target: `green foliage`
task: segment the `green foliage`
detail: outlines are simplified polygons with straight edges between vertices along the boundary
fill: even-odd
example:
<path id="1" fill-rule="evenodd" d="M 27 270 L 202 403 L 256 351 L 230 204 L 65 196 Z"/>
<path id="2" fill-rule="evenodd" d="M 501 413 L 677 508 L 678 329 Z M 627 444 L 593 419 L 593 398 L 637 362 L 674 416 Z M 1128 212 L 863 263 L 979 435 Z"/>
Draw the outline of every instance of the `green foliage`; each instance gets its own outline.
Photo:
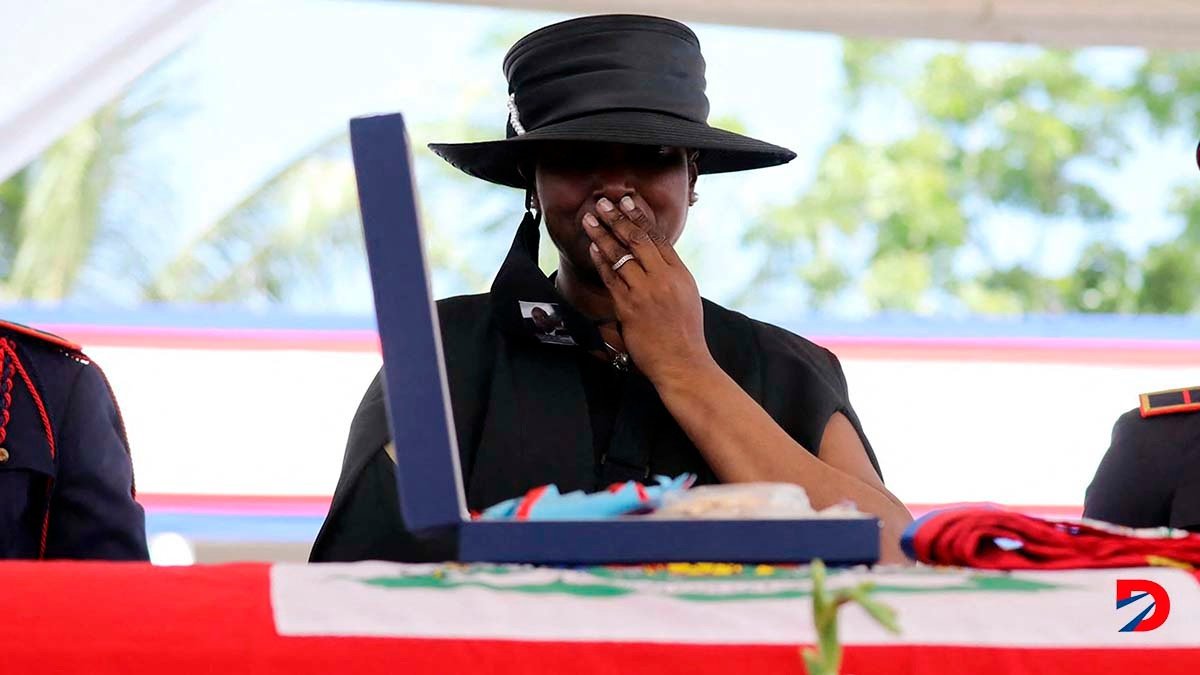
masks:
<path id="1" fill-rule="evenodd" d="M 79 291 L 79 278 L 89 272 L 130 283 L 141 301 L 283 303 L 327 285 L 350 269 L 366 272 L 353 170 L 346 133 L 340 132 L 322 140 L 286 162 L 180 246 L 158 251 L 162 244 L 154 237 L 130 238 L 124 229 L 130 225 L 110 216 L 107 206 L 116 195 L 115 178 L 121 173 L 139 128 L 159 109 L 158 103 L 130 109 L 128 98 L 107 105 L 71 130 L 32 164 L 0 184 L 0 300 L 60 301 Z M 434 157 L 421 143 L 414 144 L 418 175 L 429 180 L 432 193 L 470 189 L 478 198 L 480 217 L 463 225 L 481 232 L 500 232 L 501 224 L 511 222 L 511 209 L 504 209 L 503 217 L 485 207 L 503 188 L 486 188 Z M 458 244 L 455 228 L 440 226 L 425 213 L 426 237 L 430 266 L 451 278 L 451 288 L 476 290 L 486 285 L 486 275 L 475 267 Z M 448 121 L 414 130 L 414 136 L 478 141 L 489 135 L 464 113 L 492 94 L 480 87 L 467 87 L 461 100 L 448 103 Z M 109 260 L 98 254 L 102 247 L 116 242 L 125 254 Z"/>
<path id="2" fill-rule="evenodd" d="M 931 50 L 928 45 L 845 41 L 843 56 L 845 125 L 821 157 L 815 179 L 793 202 L 774 208 L 746 232 L 745 241 L 762 250 L 766 264 L 754 283 L 802 283 L 814 308 L 829 308 L 854 288 L 874 310 L 930 311 L 948 306 L 986 313 L 1057 312 L 1193 312 L 1200 246 L 1200 190 L 1179 189 L 1172 212 L 1183 224 L 1180 238 L 1155 244 L 1142 254 L 1126 250 L 1114 240 L 1111 225 L 1120 215 L 1095 176 L 1125 161 L 1136 125 L 1148 119 L 1162 134 L 1200 129 L 1200 56 L 1150 54 L 1126 82 L 1103 82 L 1085 69 L 1076 53 L 1029 49 L 1002 58 L 964 48 Z M 1055 228 L 1086 226 L 1089 238 L 1069 272 L 1058 276 L 1041 273 L 1036 254 Z M 1001 219 L 1031 220 L 1044 225 L 1037 244 L 1018 262 L 1000 263 L 993 235 Z M 882 139 L 861 117 L 885 114 L 893 131 Z M 866 247 L 865 262 L 845 252 Z"/>
<path id="3" fill-rule="evenodd" d="M 1115 236 L 1123 220 L 1102 177 L 1125 163 L 1139 127 L 1190 144 L 1200 131 L 1200 55 L 1150 54 L 1116 78 L 1100 72 L 1078 53 L 1025 48 L 932 47 L 927 43 L 844 41 L 842 123 L 819 159 L 815 179 L 789 202 L 765 208 L 744 233 L 745 243 L 761 251 L 763 263 L 743 297 L 770 297 L 770 283 L 800 286 L 812 308 L 828 309 L 856 293 L 868 309 L 913 311 L 1186 313 L 1200 310 L 1193 290 L 1200 285 L 1200 184 L 1176 187 L 1169 213 L 1179 232 L 1135 251 Z M 140 200 L 154 190 L 137 181 L 130 195 L 126 157 L 139 129 L 157 110 L 128 97 L 105 107 L 66 135 L 30 166 L 0 184 L 0 300 L 53 300 L 78 294 L 88 279 L 120 279 L 138 300 L 291 302 L 344 276 L 346 269 L 364 270 L 352 168 L 344 133 L 325 138 L 284 164 L 181 245 L 129 234 L 132 226 L 112 204 Z M 424 214 L 430 262 L 444 288 L 471 292 L 485 287 L 493 267 L 480 263 L 480 250 L 503 250 L 514 224 L 519 194 L 468 178 L 427 151 L 420 140 L 478 140 L 494 137 L 502 121 L 502 79 L 493 73 L 463 86 L 458 97 L 439 102 L 440 118 L 412 130 L 424 203 L 439 205 Z M 514 39 L 532 27 L 523 22 L 500 25 L 475 47 L 482 60 L 493 63 Z M 1085 232 L 1074 258 L 1047 274 L 1043 258 L 1063 227 Z M 1037 223 L 1029 248 L 1017 256 L 1003 242 L 1006 223 Z M 713 117 L 713 126 L 751 134 L 735 116 Z M 542 266 L 554 266 L 553 250 L 543 246 Z"/>
<path id="4" fill-rule="evenodd" d="M 222 302 L 260 298 L 279 301 L 288 289 L 306 277 L 318 273 L 325 258 L 333 255 L 338 248 L 354 244 L 356 227 L 352 217 L 357 204 L 353 183 L 346 180 L 349 168 L 339 152 L 345 140 L 339 135 L 300 155 L 270 177 L 202 231 L 157 270 L 143 290 L 145 298 L 153 301 Z"/>
<path id="5" fill-rule="evenodd" d="M 97 240 L 113 234 L 104 226 L 103 207 L 120 166 L 119 158 L 127 150 L 130 131 L 154 111 L 152 105 L 130 112 L 110 103 L 54 143 L 37 161 L 0 184 L 0 299 L 53 300 L 68 293 L 94 254 Z"/>
<path id="6" fill-rule="evenodd" d="M 1182 126 L 1194 130 L 1200 127 L 1200 60 L 1192 53 L 1160 53 L 1150 55 L 1138 70 L 1131 92 L 1146 111 L 1154 125 L 1161 133 Z"/>

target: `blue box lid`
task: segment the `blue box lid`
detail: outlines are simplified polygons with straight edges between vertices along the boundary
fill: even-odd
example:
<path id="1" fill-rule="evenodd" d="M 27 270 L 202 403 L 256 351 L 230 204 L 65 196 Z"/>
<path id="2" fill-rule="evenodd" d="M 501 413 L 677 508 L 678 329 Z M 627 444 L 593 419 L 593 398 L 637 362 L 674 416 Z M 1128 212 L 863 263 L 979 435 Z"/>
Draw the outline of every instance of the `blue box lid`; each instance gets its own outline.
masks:
<path id="1" fill-rule="evenodd" d="M 384 360 L 384 384 L 390 428 L 396 451 L 396 471 L 402 515 L 409 531 L 424 532 L 455 528 L 468 518 L 436 309 L 432 296 L 419 219 L 406 126 L 401 113 L 355 118 L 350 121 L 350 135 L 365 241 Z"/>

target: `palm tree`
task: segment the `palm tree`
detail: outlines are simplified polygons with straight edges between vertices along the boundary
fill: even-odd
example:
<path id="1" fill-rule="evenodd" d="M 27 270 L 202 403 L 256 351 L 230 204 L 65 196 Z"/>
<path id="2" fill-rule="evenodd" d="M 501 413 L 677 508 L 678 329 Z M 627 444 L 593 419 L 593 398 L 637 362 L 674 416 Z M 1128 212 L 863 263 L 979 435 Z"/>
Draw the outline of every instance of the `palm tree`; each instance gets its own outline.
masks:
<path id="1" fill-rule="evenodd" d="M 321 288 L 347 268 L 366 271 L 357 207 L 357 195 L 346 135 L 337 132 L 298 154 L 249 191 L 178 250 L 151 269 L 153 241 L 131 241 L 120 224 L 109 222 L 105 213 L 137 127 L 147 119 L 153 106 L 124 114 L 120 100 L 105 107 L 67 134 L 31 165 L 0 185 L 0 300 L 54 301 L 70 297 L 85 274 L 135 280 L 140 299 L 155 302 L 290 302 L 295 294 Z M 418 147 L 416 159 L 423 184 L 436 198 L 447 199 L 467 184 L 482 208 L 480 220 L 463 226 L 482 235 L 507 233 L 500 226 L 512 219 L 511 207 L 515 199 L 500 187 L 490 191 Z M 424 213 L 431 268 L 453 277 L 456 288 L 480 289 L 487 279 L 455 243 L 454 228 L 437 228 Z M 419 131 L 420 136 L 472 139 L 485 137 L 485 132 L 460 120 Z M 115 243 L 126 251 L 119 262 L 97 259 L 97 249 Z"/>
<path id="2" fill-rule="evenodd" d="M 311 293 L 349 268 L 366 274 L 353 165 L 348 155 L 349 141 L 343 132 L 322 140 L 282 166 L 195 237 L 154 275 L 143 291 L 146 299 L 156 301 L 230 302 L 235 301 L 289 302 L 293 293 Z M 500 225 L 511 220 L 512 196 L 503 188 L 483 186 L 436 159 L 422 146 L 415 157 L 425 190 L 437 200 L 470 189 L 474 203 L 485 205 L 466 227 L 482 236 L 508 234 Z M 436 272 L 453 277 L 452 287 L 467 290 L 481 289 L 488 279 L 456 243 L 455 228 L 437 226 L 428 209 L 422 209 L 430 267 Z M 467 139 L 484 136 L 478 129 L 458 129 Z"/>
<path id="3" fill-rule="evenodd" d="M 349 143 L 344 132 L 330 135 L 291 158 L 165 259 L 151 227 L 133 237 L 137 222 L 107 216 L 115 191 L 128 192 L 120 180 L 137 129 L 160 107 L 157 103 L 134 109 L 128 97 L 107 105 L 67 134 L 31 165 L 0 185 L 0 301 L 65 299 L 78 292 L 81 278 L 118 281 L 139 300 L 158 302 L 253 302 L 269 304 L 321 300 L 319 293 L 354 269 L 366 274 Z M 470 193 L 470 210 L 450 223 L 440 207 L 423 214 L 430 266 L 453 290 L 482 290 L 491 271 L 477 263 L 465 241 L 503 252 L 521 197 L 509 189 L 485 186 L 453 169 L 417 143 L 415 157 L 424 205 L 462 203 L 464 190 Z M 491 109 L 488 103 L 504 98 L 492 85 L 465 86 L 458 100 L 446 101 L 440 121 L 414 129 L 414 137 L 471 141 L 490 137 L 498 119 L 472 120 L 470 112 Z M 517 32 L 511 26 L 484 40 L 478 49 L 498 52 Z M 106 248 L 119 250 L 117 255 L 99 255 Z M 150 199 L 152 195 L 140 194 L 134 201 Z"/>
<path id="4" fill-rule="evenodd" d="M 97 243 L 113 235 L 104 218 L 105 203 L 120 170 L 120 159 L 127 151 L 133 130 L 153 113 L 157 106 L 151 104 L 129 112 L 118 101 L 103 107 L 56 142 L 37 160 L 0 184 L 0 300 L 57 300 L 69 295 L 96 250 Z"/>
<path id="5" fill-rule="evenodd" d="M 143 298 L 154 301 L 230 302 L 257 299 L 269 302 L 284 300 L 288 290 L 300 282 L 323 273 L 326 262 L 347 251 L 358 251 L 357 203 L 351 166 L 344 155 L 345 137 L 336 135 L 299 154 L 249 192 L 163 264 L 143 287 Z"/>

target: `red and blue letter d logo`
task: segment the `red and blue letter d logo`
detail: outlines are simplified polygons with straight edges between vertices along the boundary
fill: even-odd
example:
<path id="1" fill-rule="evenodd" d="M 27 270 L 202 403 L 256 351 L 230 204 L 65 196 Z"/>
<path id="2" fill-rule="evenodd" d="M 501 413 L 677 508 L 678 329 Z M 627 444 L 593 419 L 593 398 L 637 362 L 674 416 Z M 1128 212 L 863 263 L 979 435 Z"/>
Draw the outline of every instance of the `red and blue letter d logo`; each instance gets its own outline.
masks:
<path id="1" fill-rule="evenodd" d="M 1116 608 L 1120 609 L 1149 596 L 1151 601 L 1142 611 L 1120 630 L 1120 632 L 1142 632 L 1151 631 L 1163 625 L 1167 619 L 1170 611 L 1170 599 L 1165 589 L 1155 582 L 1141 579 L 1121 579 L 1116 581 Z"/>

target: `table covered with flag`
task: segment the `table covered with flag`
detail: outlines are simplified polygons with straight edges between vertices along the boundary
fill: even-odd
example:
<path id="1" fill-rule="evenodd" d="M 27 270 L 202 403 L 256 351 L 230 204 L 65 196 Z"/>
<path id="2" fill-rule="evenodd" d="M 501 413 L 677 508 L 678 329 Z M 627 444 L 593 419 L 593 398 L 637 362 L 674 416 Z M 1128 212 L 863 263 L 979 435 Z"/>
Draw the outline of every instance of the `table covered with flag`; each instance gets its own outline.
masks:
<path id="1" fill-rule="evenodd" d="M 322 565 L 239 564 L 169 568 L 117 563 L 9 563 L 0 563 L 0 652 L 5 672 L 152 673 L 655 673 L 804 673 L 799 649 L 815 641 L 810 605 L 811 581 L 807 568 L 723 565 L 674 565 L 615 568 L 559 569 L 482 565 L 404 565 L 376 562 Z M 831 572 L 829 587 L 873 580 L 875 597 L 897 609 L 901 635 L 888 634 L 856 606 L 844 607 L 840 623 L 847 673 L 1076 673 L 1119 672 L 1194 673 L 1200 665 L 1200 582 L 1194 572 L 1170 568 L 997 572 L 928 567 L 891 570 Z M 1168 620 L 1151 632 L 1120 632 L 1152 599 L 1117 608 L 1117 580 L 1138 578 L 1160 586 L 1170 600 Z"/>

